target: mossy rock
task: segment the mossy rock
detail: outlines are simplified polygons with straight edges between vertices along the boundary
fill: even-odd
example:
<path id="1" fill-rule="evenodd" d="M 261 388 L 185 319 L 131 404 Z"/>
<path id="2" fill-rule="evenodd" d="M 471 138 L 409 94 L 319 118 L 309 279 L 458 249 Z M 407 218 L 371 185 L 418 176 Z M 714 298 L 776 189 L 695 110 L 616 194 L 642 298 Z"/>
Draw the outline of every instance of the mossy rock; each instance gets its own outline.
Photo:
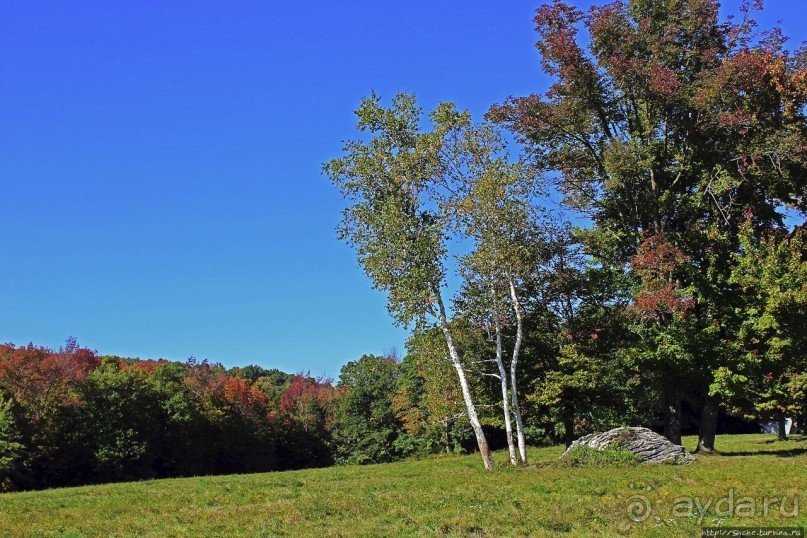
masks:
<path id="1" fill-rule="evenodd" d="M 577 452 L 586 447 L 595 450 L 622 451 L 632 453 L 638 462 L 647 463 L 690 464 L 695 458 L 682 446 L 674 444 L 662 436 L 646 428 L 638 427 L 621 427 L 606 432 L 587 435 L 578 439 L 571 444 L 561 458 L 573 457 Z"/>

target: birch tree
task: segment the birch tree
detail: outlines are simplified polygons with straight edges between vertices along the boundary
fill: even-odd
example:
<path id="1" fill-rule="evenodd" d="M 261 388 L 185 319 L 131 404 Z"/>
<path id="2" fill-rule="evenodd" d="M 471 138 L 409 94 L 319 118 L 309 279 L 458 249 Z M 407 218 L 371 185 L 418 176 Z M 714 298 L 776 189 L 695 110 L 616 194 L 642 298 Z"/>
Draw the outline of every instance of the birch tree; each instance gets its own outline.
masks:
<path id="1" fill-rule="evenodd" d="M 496 347 L 495 360 L 501 385 L 505 426 L 512 463 L 527 463 L 526 440 L 518 393 L 518 366 L 524 339 L 525 303 L 546 305 L 550 280 L 547 276 L 553 259 L 562 248 L 559 242 L 562 235 L 558 223 L 542 205 L 543 184 L 537 176 L 535 167 L 522 160 L 513 161 L 499 131 L 491 124 L 468 124 L 459 131 L 446 152 L 454 174 L 453 203 L 456 225 L 473 244 L 472 251 L 461 259 L 465 285 L 460 300 L 466 314 L 474 310 L 488 328 Z M 514 327 L 515 334 L 510 338 L 509 365 L 505 366 L 505 331 Z M 515 423 L 518 453 L 514 450 L 511 413 Z M 527 286 L 532 290 L 529 295 L 524 291 Z"/>
<path id="2" fill-rule="evenodd" d="M 389 108 L 382 107 L 379 97 L 374 94 L 362 100 L 357 112 L 359 132 L 369 133 L 369 139 L 347 141 L 343 148 L 344 155 L 325 164 L 324 171 L 348 202 L 338 231 L 340 239 L 347 241 L 356 251 L 359 262 L 375 287 L 388 293 L 388 310 L 398 324 L 425 327 L 429 322 L 436 323 L 443 333 L 448 354 L 459 380 L 467 413 L 485 468 L 492 471 L 493 459 L 477 413 L 464 365 L 454 341 L 444 294 L 446 284 L 447 242 L 450 231 L 445 188 L 450 177 L 450 166 L 443 151 L 459 128 L 470 121 L 469 114 L 458 112 L 452 104 L 441 104 L 429 115 L 433 130 L 422 130 L 420 126 L 422 112 L 412 94 L 397 94 Z"/>
<path id="3" fill-rule="evenodd" d="M 466 314 L 475 309 L 489 331 L 495 344 L 495 358 L 502 394 L 502 407 L 511 463 L 527 462 L 526 441 L 517 393 L 517 366 L 523 338 L 523 319 L 520 300 L 515 281 L 529 271 L 529 263 L 522 263 L 533 254 L 525 244 L 523 231 L 529 224 L 529 203 L 507 192 L 514 179 L 518 178 L 520 170 L 517 166 L 491 160 L 490 147 L 471 153 L 477 166 L 471 165 L 471 173 L 458 183 L 458 219 L 465 234 L 475 242 L 473 251 L 462 258 L 462 270 L 466 280 L 461 299 Z M 505 365 L 504 332 L 514 319 L 516 332 L 508 367 Z M 514 447 L 513 420 L 518 444 L 518 455 Z"/>

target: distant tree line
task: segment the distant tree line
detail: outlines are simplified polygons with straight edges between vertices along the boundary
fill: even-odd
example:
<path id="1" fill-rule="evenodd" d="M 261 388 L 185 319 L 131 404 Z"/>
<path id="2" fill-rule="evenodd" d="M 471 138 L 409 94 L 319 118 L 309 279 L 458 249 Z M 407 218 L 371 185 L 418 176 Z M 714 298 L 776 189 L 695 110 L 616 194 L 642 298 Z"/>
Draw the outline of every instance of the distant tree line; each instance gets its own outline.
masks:
<path id="1" fill-rule="evenodd" d="M 433 346 L 428 336 L 412 338 L 415 351 L 402 361 L 394 356 L 366 355 L 343 366 L 338 382 L 251 365 L 229 368 L 192 358 L 183 363 L 164 360 L 145 360 L 98 354 L 70 339 L 57 350 L 31 344 L 19 346 L 9 343 L 0 345 L 0 491 L 172 477 L 285 470 L 341 464 L 379 463 L 437 452 L 463 452 L 473 447 L 473 433 L 461 411 L 462 397 L 446 377 L 443 365 L 431 361 Z M 495 420 L 485 424 L 496 429 Z"/>
<path id="2" fill-rule="evenodd" d="M 102 356 L 71 341 L 56 351 L 30 344 L 26 346 L 0 345 L 0 489 L 25 489 L 151 478 L 291 469 L 333 464 L 329 430 L 336 390 L 329 381 L 252 366 L 228 369 L 193 359 L 184 363 Z"/>
<path id="3" fill-rule="evenodd" d="M 426 337 L 423 361 L 410 354 L 402 361 L 393 356 L 366 355 L 343 366 L 337 384 L 302 373 L 290 374 L 254 365 L 229 368 L 192 358 L 183 363 L 163 360 L 145 360 L 98 354 L 70 339 L 57 351 L 32 344 L 18 347 L 10 343 L 0 345 L 0 491 L 172 477 L 284 470 L 340 464 L 380 463 L 437 452 L 462 452 L 473 447 L 472 431 L 460 410 L 462 397 L 446 379 L 441 367 L 429 361 L 431 349 Z M 420 336 L 412 344 L 420 350 Z"/>

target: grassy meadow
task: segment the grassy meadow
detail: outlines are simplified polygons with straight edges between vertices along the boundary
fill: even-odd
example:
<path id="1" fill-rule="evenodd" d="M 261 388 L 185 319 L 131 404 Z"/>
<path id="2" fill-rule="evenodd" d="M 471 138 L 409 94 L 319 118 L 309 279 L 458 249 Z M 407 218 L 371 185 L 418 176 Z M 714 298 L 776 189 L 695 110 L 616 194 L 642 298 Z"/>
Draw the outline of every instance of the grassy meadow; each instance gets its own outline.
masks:
<path id="1" fill-rule="evenodd" d="M 782 443 L 770 435 L 718 436 L 719 454 L 701 456 L 690 466 L 641 466 L 637 465 L 575 466 L 557 461 L 563 447 L 533 448 L 529 467 L 513 469 L 505 465 L 506 453 L 496 453 L 497 471 L 486 473 L 477 455 L 435 457 L 390 464 L 257 474 L 160 480 L 4 494 L 0 495 L 0 527 L 4 536 L 502 536 L 699 536 L 701 526 L 807 526 L 807 499 L 797 499 L 807 493 L 807 437 L 796 437 Z M 692 449 L 696 439 L 686 438 L 685 445 Z"/>

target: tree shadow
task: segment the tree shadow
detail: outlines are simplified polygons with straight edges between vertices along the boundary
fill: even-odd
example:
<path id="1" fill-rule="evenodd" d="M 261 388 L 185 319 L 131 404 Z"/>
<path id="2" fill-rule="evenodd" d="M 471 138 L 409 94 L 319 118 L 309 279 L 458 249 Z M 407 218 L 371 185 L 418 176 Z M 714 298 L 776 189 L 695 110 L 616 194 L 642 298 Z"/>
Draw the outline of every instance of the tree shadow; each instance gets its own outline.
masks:
<path id="1" fill-rule="evenodd" d="M 731 451 L 719 451 L 718 455 L 726 457 L 745 456 L 770 456 L 784 458 L 798 457 L 807 454 L 807 447 L 802 444 L 807 438 L 802 435 L 791 435 L 788 440 L 782 441 L 774 438 L 774 439 L 759 441 L 755 444 L 763 445 L 757 450 Z M 798 443 L 798 447 L 793 445 Z"/>
<path id="2" fill-rule="evenodd" d="M 799 448 L 795 449 L 749 451 L 725 452 L 721 452 L 717 454 L 725 457 L 744 456 L 772 456 L 786 458 L 791 457 L 795 457 L 807 454 L 807 448 Z"/>

